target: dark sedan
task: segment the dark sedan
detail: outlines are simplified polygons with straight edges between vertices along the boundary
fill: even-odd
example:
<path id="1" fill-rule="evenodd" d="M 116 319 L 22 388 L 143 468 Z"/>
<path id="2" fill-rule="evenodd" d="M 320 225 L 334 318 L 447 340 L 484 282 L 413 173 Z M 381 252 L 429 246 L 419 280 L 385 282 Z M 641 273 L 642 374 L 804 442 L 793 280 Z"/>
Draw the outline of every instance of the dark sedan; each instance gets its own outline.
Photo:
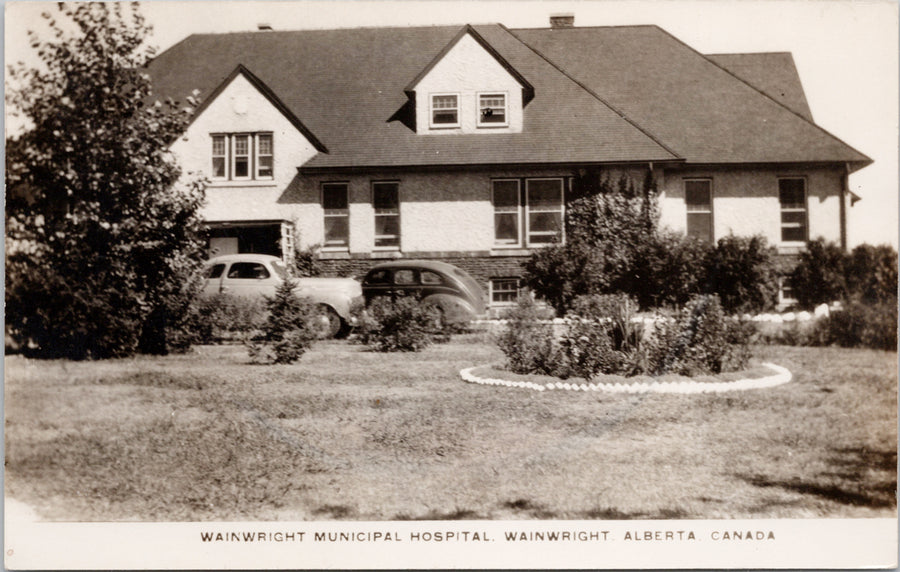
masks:
<path id="1" fill-rule="evenodd" d="M 449 324 L 467 322 L 485 313 L 485 298 L 483 290 L 472 276 L 455 266 L 446 263 L 431 261 L 399 260 L 379 264 L 369 270 L 362 281 L 362 290 L 367 304 L 377 297 L 419 296 L 424 304 L 433 306 L 440 311 L 442 322 Z"/>

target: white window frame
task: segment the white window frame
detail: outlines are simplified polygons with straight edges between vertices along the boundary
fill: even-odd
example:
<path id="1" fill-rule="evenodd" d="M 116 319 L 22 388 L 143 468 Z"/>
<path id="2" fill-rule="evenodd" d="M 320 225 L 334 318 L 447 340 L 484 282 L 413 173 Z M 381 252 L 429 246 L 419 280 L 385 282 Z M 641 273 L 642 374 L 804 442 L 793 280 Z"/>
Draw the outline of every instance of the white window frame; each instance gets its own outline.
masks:
<path id="1" fill-rule="evenodd" d="M 489 279 L 489 298 L 491 307 L 504 306 L 514 306 L 518 301 L 521 279 L 516 277 L 497 277 Z M 498 301 L 494 299 L 495 294 L 508 294 L 514 291 L 513 290 L 507 289 L 499 290 L 495 284 L 495 282 L 515 282 L 515 295 L 513 300 L 502 301 Z"/>
<path id="2" fill-rule="evenodd" d="M 349 221 L 349 183 L 342 181 L 330 181 L 321 183 L 321 202 L 323 211 L 323 250 L 347 250 L 349 247 L 350 230 Z M 326 240 L 325 231 L 326 226 L 324 223 L 330 218 L 343 218 L 347 220 L 347 234 L 343 242 L 339 243 L 330 243 Z M 347 209 L 325 209 L 325 201 L 326 187 L 342 187 L 345 194 Z"/>
<path id="3" fill-rule="evenodd" d="M 548 246 L 555 243 L 556 241 L 532 243 L 532 232 L 530 226 L 530 215 L 533 213 L 551 213 L 559 212 L 561 226 L 559 232 L 559 243 L 563 243 L 565 239 L 565 203 L 566 181 L 566 177 L 537 177 L 537 178 L 525 178 L 524 216 L 525 228 L 525 240 L 528 248 L 539 248 Z M 553 209 L 541 209 L 537 210 L 531 208 L 529 198 L 529 183 L 536 181 L 548 181 L 546 180 L 560 181 L 560 199 L 559 210 Z M 546 231 L 538 231 L 540 235 L 549 236 Z"/>
<path id="4" fill-rule="evenodd" d="M 461 124 L 461 97 L 459 93 L 446 92 L 448 93 L 435 93 L 429 94 L 429 125 L 431 129 L 440 129 L 459 128 Z M 456 100 L 456 123 L 436 123 L 434 120 L 434 116 L 436 109 L 434 103 L 436 97 L 454 97 Z M 449 109 L 453 108 L 445 108 Z"/>
<path id="5" fill-rule="evenodd" d="M 500 178 L 496 179 L 491 179 L 491 199 L 494 217 L 493 221 L 494 225 L 493 231 L 494 239 L 494 246 L 497 248 L 521 248 L 523 235 L 522 214 L 523 207 L 522 202 L 522 194 L 521 179 L 511 178 Z M 516 205 L 515 209 L 516 219 L 516 238 L 515 242 L 505 242 L 497 240 L 496 216 L 498 212 L 495 200 L 494 190 L 494 182 L 516 182 Z M 507 214 L 513 211 L 499 211 L 499 213 Z"/>
<path id="6" fill-rule="evenodd" d="M 218 137 L 223 138 L 225 143 L 225 155 L 213 155 L 213 147 L 210 148 L 210 179 L 214 182 L 241 181 L 273 181 L 275 172 L 274 150 L 275 142 L 274 133 L 267 131 L 260 132 L 235 132 L 231 133 L 221 132 L 210 133 L 211 143 Z M 248 163 L 247 176 L 235 177 L 235 167 L 237 159 L 235 152 L 236 146 L 235 141 L 236 137 L 248 137 L 248 143 L 247 153 Z M 260 157 L 272 157 L 272 175 L 264 176 L 259 174 Z M 218 177 L 211 174 L 215 172 L 212 161 L 217 157 L 224 157 L 225 165 L 225 177 Z M 260 136 L 267 136 L 271 138 L 271 153 L 264 155 L 259 154 L 259 140 Z"/>
<path id="7" fill-rule="evenodd" d="M 253 134 L 254 143 L 253 147 L 255 152 L 254 161 L 254 167 L 255 179 L 260 180 L 270 180 L 274 178 L 274 133 L 262 132 Z M 260 175 L 261 163 L 261 159 L 268 156 L 271 160 L 271 175 Z M 260 150 L 260 139 L 263 137 L 268 137 L 270 141 L 270 152 L 264 155 Z"/>
<path id="8" fill-rule="evenodd" d="M 477 126 L 480 128 L 507 127 L 509 126 L 509 95 L 505 92 L 488 91 L 486 92 L 480 92 L 476 94 L 477 110 Z M 482 121 L 482 106 L 481 101 L 482 97 L 502 97 L 504 103 L 503 107 L 504 117 L 504 122 L 488 122 Z"/>
<path id="9" fill-rule="evenodd" d="M 391 250 L 400 250 L 401 238 L 400 203 L 401 205 L 400 186 L 399 181 L 393 181 L 387 180 L 385 181 L 373 181 L 371 186 L 372 198 L 372 206 L 374 214 L 375 227 L 374 228 L 377 233 L 377 221 L 378 217 L 382 217 L 391 216 L 396 217 L 398 232 L 396 235 L 382 235 L 374 234 L 373 239 L 373 248 L 378 251 Z M 396 200 L 397 203 L 396 212 L 380 212 L 375 206 L 375 188 L 380 185 L 391 185 L 395 186 L 397 195 Z M 376 244 L 379 239 L 389 239 L 396 238 L 396 244 L 379 246 Z"/>
<path id="10" fill-rule="evenodd" d="M 784 307 L 787 307 L 798 304 L 798 300 L 794 297 L 790 297 L 785 294 L 786 290 L 794 291 L 795 287 L 792 285 L 787 285 L 790 280 L 790 276 L 783 276 L 779 278 L 779 304 Z"/>
<path id="11" fill-rule="evenodd" d="M 211 174 L 210 179 L 218 181 L 220 180 L 224 181 L 229 179 L 230 153 L 230 137 L 228 134 L 218 133 L 211 134 L 211 152 L 210 172 Z M 216 176 L 214 163 L 216 158 L 220 158 L 223 159 L 224 167 L 224 174 L 221 176 Z M 215 142 L 216 138 L 222 138 L 224 150 L 223 154 L 215 154 Z"/>
<path id="12" fill-rule="evenodd" d="M 231 136 L 232 141 L 231 150 L 231 168 L 232 180 L 251 180 L 253 175 L 253 139 L 252 134 L 246 133 L 236 133 Z M 242 177 L 237 175 L 237 170 L 236 166 L 238 161 L 237 146 L 237 138 L 246 138 L 247 142 L 247 150 L 246 155 L 240 155 L 241 158 L 246 156 L 247 162 L 247 175 Z"/>
<path id="13" fill-rule="evenodd" d="M 779 220 L 779 240 L 781 244 L 790 245 L 801 245 L 806 243 L 809 238 L 809 217 L 808 182 L 806 177 L 802 176 L 779 176 L 778 180 Z M 785 207 L 781 200 L 781 181 L 786 180 L 798 180 L 803 182 L 803 204 L 802 208 L 794 206 Z M 802 226 L 805 230 L 803 239 L 799 240 L 784 240 L 784 228 L 798 228 Z M 804 223 L 786 223 L 781 220 L 782 214 L 787 212 L 802 212 L 804 215 Z"/>
<path id="14" fill-rule="evenodd" d="M 712 178 L 695 177 L 693 178 L 687 178 L 683 180 L 685 200 L 686 217 L 685 222 L 685 234 L 689 236 L 689 219 L 691 214 L 709 214 L 709 235 L 707 239 L 711 244 L 715 244 L 715 229 L 714 206 L 714 191 Z M 692 182 L 703 182 L 708 183 L 709 191 L 709 210 L 690 210 L 690 205 L 687 199 L 687 185 Z"/>

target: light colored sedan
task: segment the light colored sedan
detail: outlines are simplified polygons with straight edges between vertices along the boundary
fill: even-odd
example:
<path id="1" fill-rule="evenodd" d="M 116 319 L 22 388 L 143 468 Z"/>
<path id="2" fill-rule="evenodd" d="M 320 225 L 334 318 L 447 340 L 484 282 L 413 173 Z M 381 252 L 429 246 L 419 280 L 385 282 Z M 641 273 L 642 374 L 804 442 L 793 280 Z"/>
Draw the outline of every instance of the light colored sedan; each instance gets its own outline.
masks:
<path id="1" fill-rule="evenodd" d="M 290 275 L 282 260 L 274 256 L 258 254 L 234 254 L 213 258 L 205 263 L 203 275 L 205 281 L 202 294 L 208 296 L 223 294 L 245 297 L 274 296 L 276 289 Z M 297 279 L 296 294 L 314 303 L 319 310 L 317 325 L 321 337 L 334 337 L 348 332 L 352 324 L 350 313 L 353 302 L 362 297 L 361 285 L 351 278 L 335 278 L 307 277 Z"/>

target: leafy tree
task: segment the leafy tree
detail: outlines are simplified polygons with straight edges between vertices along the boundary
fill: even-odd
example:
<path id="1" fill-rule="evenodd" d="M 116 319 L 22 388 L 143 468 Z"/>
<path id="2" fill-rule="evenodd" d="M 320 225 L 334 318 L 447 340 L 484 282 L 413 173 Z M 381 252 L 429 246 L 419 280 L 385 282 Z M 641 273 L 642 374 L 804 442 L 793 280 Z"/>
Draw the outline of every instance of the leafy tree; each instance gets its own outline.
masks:
<path id="1" fill-rule="evenodd" d="M 846 263 L 846 281 L 851 295 L 866 303 L 892 303 L 896 306 L 898 282 L 898 254 L 891 246 L 887 245 L 874 246 L 863 243 L 852 250 Z"/>
<path id="2" fill-rule="evenodd" d="M 80 359 L 129 355 L 137 351 L 166 352 L 166 333 L 186 309 L 191 297 L 191 279 L 202 257 L 201 226 L 198 211 L 204 197 L 201 179 L 183 175 L 167 147 L 185 128 L 195 101 L 188 97 L 188 107 L 179 108 L 173 101 L 151 104 L 151 81 L 142 68 L 155 53 L 143 45 L 150 29 L 134 4 L 110 3 L 61 4 L 55 14 L 44 13 L 52 37 L 43 39 L 31 31 L 29 40 L 41 63 L 31 68 L 22 63 L 10 66 L 6 97 L 8 108 L 25 123 L 25 132 L 6 140 L 7 330 L 14 340 L 44 355 Z"/>
<path id="3" fill-rule="evenodd" d="M 764 236 L 741 237 L 730 235 L 720 238 L 715 248 L 710 252 L 706 265 L 706 292 L 719 295 L 722 308 L 728 313 L 767 311 L 774 308 L 777 302 L 778 286 L 775 262 L 776 253 L 774 248 L 770 248 Z"/>

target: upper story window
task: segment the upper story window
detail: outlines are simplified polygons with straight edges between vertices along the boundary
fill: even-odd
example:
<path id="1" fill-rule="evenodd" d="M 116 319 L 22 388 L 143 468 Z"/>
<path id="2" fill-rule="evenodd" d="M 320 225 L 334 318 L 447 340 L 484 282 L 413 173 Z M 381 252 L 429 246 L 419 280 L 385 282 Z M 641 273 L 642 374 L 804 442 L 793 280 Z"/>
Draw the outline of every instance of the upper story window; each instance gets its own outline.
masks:
<path id="1" fill-rule="evenodd" d="M 687 235 L 709 242 L 713 242 L 714 236 L 712 201 L 712 181 L 708 179 L 700 179 L 698 180 L 685 180 L 685 199 L 687 214 Z"/>
<path id="2" fill-rule="evenodd" d="M 459 97 L 455 94 L 436 94 L 431 96 L 431 123 L 432 127 L 455 127 L 459 126 Z"/>
<path id="3" fill-rule="evenodd" d="M 503 126 L 508 125 L 507 114 L 507 99 L 505 94 L 498 94 L 479 94 L 479 107 L 478 126 Z"/>
<path id="4" fill-rule="evenodd" d="M 375 240 L 374 247 L 379 248 L 398 248 L 400 244 L 399 195 L 399 182 L 375 182 L 373 186 L 373 203 L 375 214 Z"/>
<path id="5" fill-rule="evenodd" d="M 274 175 L 274 161 L 273 138 L 272 133 L 237 133 L 233 134 L 212 134 L 211 172 L 213 180 L 265 180 L 272 179 Z"/>
<path id="6" fill-rule="evenodd" d="M 779 198 L 781 214 L 781 242 L 805 242 L 808 238 L 807 204 L 806 179 L 798 177 L 796 178 L 782 178 L 778 179 L 779 187 Z"/>
<path id="7" fill-rule="evenodd" d="M 349 216 L 348 183 L 323 183 L 322 188 L 322 203 L 324 214 L 324 247 L 329 248 L 347 248 L 349 240 Z"/>

